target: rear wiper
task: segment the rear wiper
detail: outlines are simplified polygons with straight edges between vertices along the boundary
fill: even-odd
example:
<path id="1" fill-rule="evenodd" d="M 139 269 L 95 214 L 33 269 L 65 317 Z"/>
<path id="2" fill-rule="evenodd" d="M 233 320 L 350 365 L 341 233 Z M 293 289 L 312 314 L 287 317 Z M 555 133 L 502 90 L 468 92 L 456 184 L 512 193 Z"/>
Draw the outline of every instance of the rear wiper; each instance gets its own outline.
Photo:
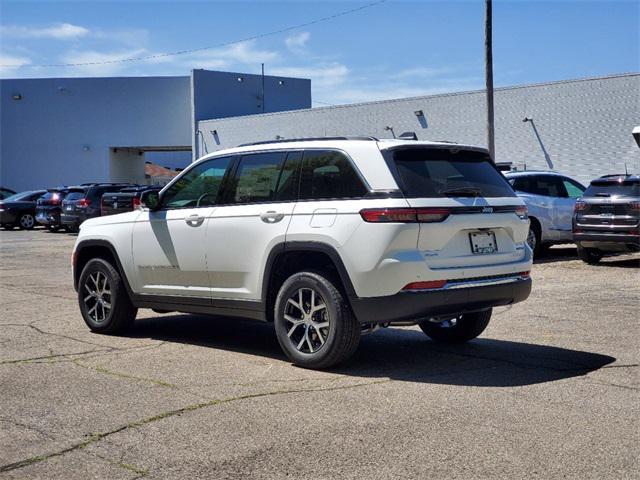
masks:
<path id="1" fill-rule="evenodd" d="M 481 195 L 481 190 L 469 187 L 461 187 L 463 188 L 442 189 L 437 193 L 443 194 L 447 196 L 454 196 L 473 197 L 477 197 Z"/>

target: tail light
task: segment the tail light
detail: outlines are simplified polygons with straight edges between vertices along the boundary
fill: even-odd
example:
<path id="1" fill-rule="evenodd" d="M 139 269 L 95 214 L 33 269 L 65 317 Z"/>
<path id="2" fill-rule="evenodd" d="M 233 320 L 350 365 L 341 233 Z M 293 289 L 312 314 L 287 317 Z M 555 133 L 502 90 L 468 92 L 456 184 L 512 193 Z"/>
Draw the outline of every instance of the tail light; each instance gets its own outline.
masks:
<path id="1" fill-rule="evenodd" d="M 53 193 L 50 198 L 51 199 L 44 199 L 42 200 L 42 204 L 49 205 L 59 205 L 61 202 L 61 198 L 60 194 L 56 193 Z"/>
<path id="2" fill-rule="evenodd" d="M 629 206 L 630 209 L 633 210 L 639 210 L 640 212 L 640 201 L 632 201 Z"/>
<path id="3" fill-rule="evenodd" d="M 574 211 L 576 212 L 585 210 L 587 207 L 587 203 L 583 201 L 579 200 L 575 202 Z"/>
<path id="4" fill-rule="evenodd" d="M 515 212 L 518 217 L 524 220 L 528 219 L 528 208 L 525 206 L 520 206 L 515 208 Z"/>
<path id="5" fill-rule="evenodd" d="M 364 221 L 370 223 L 431 223 L 444 221 L 451 213 L 449 209 L 443 208 L 385 208 L 381 209 L 364 209 L 359 212 Z"/>
<path id="6" fill-rule="evenodd" d="M 140 208 L 141 204 L 140 198 L 138 197 L 134 197 L 132 201 L 132 206 L 134 210 Z"/>
<path id="7" fill-rule="evenodd" d="M 87 198 L 83 198 L 76 202 L 76 207 L 81 208 L 87 208 L 90 204 L 91 203 L 89 199 Z"/>

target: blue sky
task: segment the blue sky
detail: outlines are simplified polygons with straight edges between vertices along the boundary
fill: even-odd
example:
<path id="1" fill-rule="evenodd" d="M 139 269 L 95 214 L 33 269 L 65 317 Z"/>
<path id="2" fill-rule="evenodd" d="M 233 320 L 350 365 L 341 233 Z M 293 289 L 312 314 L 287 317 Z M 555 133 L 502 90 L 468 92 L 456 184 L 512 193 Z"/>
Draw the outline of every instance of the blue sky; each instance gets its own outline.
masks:
<path id="1" fill-rule="evenodd" d="M 298 76 L 312 79 L 314 105 L 337 104 L 483 88 L 484 82 L 483 35 L 484 1 L 409 1 L 393 0 L 325 22 L 252 41 L 176 56 L 164 57 L 142 62 L 130 62 L 69 68 L 36 66 L 44 64 L 99 62 L 211 46 L 302 23 L 365 5 L 371 1 L 303 1 L 165 2 L 149 1 L 126 2 L 2 1 L 0 16 L 0 65 L 23 65 L 19 67 L 0 67 L 1 78 L 30 77 L 164 75 L 187 75 L 192 68 L 258 73 L 264 61 L 267 74 Z M 500 86 L 640 71 L 640 1 L 552 1 L 494 1 L 494 70 L 496 86 Z"/>

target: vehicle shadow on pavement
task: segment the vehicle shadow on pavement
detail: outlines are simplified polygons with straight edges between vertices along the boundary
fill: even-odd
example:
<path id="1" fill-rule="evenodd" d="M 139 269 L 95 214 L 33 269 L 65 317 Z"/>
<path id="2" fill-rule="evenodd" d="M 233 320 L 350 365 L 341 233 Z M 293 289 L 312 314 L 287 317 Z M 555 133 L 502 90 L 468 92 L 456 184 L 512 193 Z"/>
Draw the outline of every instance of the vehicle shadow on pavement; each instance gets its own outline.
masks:
<path id="1" fill-rule="evenodd" d="M 571 246 L 553 247 L 543 251 L 542 255 L 534 259 L 534 264 L 550 263 L 574 260 L 578 260 L 577 252 L 577 248 L 573 245 Z"/>
<path id="2" fill-rule="evenodd" d="M 550 346 L 485 338 L 480 338 L 464 345 L 444 345 L 433 343 L 419 329 L 389 328 L 362 337 L 359 348 L 353 358 L 344 365 L 330 371 L 334 373 L 365 378 L 388 378 L 401 381 L 468 386 L 505 387 L 529 385 L 581 376 L 601 368 L 615 361 L 611 356 Z M 279 346 L 272 325 L 255 321 L 177 314 L 138 320 L 129 336 L 202 346 L 271 358 L 281 361 L 286 359 Z"/>

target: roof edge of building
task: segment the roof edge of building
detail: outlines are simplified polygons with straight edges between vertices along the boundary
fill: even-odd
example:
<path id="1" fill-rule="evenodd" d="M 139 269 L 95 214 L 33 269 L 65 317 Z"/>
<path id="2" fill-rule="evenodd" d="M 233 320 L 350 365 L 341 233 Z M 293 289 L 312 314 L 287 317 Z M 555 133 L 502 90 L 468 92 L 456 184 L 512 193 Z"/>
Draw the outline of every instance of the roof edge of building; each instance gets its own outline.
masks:
<path id="1" fill-rule="evenodd" d="M 479 89 L 475 90 L 468 90 L 453 92 L 436 94 L 397 98 L 365 102 L 359 102 L 353 103 L 293 110 L 245 115 L 215 119 L 202 120 L 199 122 L 207 122 L 231 120 L 239 118 L 252 118 L 257 117 L 261 118 L 287 114 L 303 111 L 326 111 L 343 108 L 349 108 L 397 102 L 423 100 L 435 98 L 473 94 L 481 93 L 485 89 Z M 611 74 L 602 76 L 584 77 L 573 79 L 559 80 L 518 85 L 499 87 L 495 88 L 495 91 L 504 91 L 548 86 L 611 79 L 627 77 L 640 77 L 640 72 L 626 72 L 628 73 Z"/>

